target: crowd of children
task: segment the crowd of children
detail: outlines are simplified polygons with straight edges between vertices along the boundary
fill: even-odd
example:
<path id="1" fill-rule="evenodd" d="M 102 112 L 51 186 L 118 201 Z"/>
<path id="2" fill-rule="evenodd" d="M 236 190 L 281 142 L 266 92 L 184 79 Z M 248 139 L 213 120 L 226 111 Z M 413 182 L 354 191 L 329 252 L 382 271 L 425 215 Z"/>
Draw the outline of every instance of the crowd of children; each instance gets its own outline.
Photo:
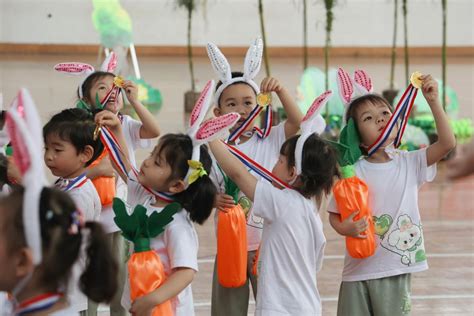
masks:
<path id="1" fill-rule="evenodd" d="M 227 287 L 220 283 L 216 264 L 213 273 L 211 315 L 242 316 L 248 313 L 250 285 L 256 301 L 255 315 L 320 315 L 322 311 L 316 276 L 322 265 L 326 241 L 321 218 L 322 201 L 329 196 L 329 223 L 340 235 L 363 239 L 373 219 L 357 216 L 359 209 L 343 220 L 338 203 L 330 196 L 333 185 L 341 176 L 338 147 L 321 136 L 326 124 L 319 111 L 333 95 L 329 91 L 317 98 L 306 114 L 302 113 L 287 89 L 275 78 L 267 77 L 258 85 L 254 80 L 259 72 L 262 54 L 262 43 L 258 38 L 247 51 L 243 72 L 232 71 L 227 59 L 214 44 L 208 44 L 208 54 L 219 81 L 215 87 L 211 81 L 203 91 L 191 116 L 190 128 L 186 134 L 162 134 L 154 117 L 139 100 L 137 85 L 114 74 L 116 62 L 113 52 L 98 72 L 88 64 L 74 63 L 58 64 L 55 70 L 81 75 L 77 104 L 52 116 L 41 130 L 35 130 L 33 101 L 22 91 L 13 107 L 1 115 L 1 125 L 8 133 L 13 156 L 0 152 L 0 272 L 0 287 L 2 315 L 97 315 L 97 303 L 108 303 L 112 315 L 194 315 L 194 306 L 191 285 L 197 271 L 199 241 L 193 224 L 203 224 L 215 210 L 216 232 L 218 228 L 218 214 L 239 203 L 245 214 L 247 246 L 245 280 L 239 287 Z M 427 269 L 423 233 L 418 206 L 418 189 L 424 182 L 433 180 L 437 164 L 455 145 L 455 139 L 439 101 L 437 82 L 430 76 L 418 76 L 419 87 L 431 108 L 439 135 L 438 141 L 424 149 L 408 152 L 397 150 L 392 144 L 404 128 L 391 119 L 394 111 L 385 99 L 368 91 L 363 91 L 351 80 L 341 82 L 339 91 L 346 102 L 345 121 L 355 124 L 358 137 L 354 138 L 363 155 L 354 165 L 354 175 L 367 183 L 373 218 L 388 218 L 391 225 L 381 234 L 376 234 L 376 253 L 364 258 L 354 258 L 346 252 L 338 303 L 338 315 L 408 315 L 410 311 L 411 273 Z M 271 92 L 278 95 L 288 119 L 272 127 Z M 150 273 L 148 259 L 127 260 L 132 255 L 149 251 L 154 252 L 159 264 L 149 279 L 137 275 Z M 136 148 L 153 148 L 148 157 L 137 167 L 135 152 Z M 126 100 L 137 113 L 138 120 L 120 113 Z M 48 186 L 41 175 L 45 166 L 58 179 Z M 267 107 L 262 129 L 256 126 L 254 118 Z M 32 143 L 44 147 L 44 159 L 37 159 Z M 230 181 L 237 189 L 236 198 L 225 193 Z M 120 199 L 126 206 L 126 213 L 119 216 Z M 2 149 L 7 144 L 2 133 Z M 170 214 L 170 205 L 178 205 Z"/>

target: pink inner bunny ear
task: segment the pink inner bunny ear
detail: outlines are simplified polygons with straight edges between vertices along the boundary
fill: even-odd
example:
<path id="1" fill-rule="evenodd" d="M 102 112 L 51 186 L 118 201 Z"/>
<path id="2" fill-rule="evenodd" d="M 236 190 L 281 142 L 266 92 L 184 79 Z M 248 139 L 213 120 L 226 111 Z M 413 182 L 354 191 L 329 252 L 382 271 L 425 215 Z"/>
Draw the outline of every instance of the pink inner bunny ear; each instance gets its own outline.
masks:
<path id="1" fill-rule="evenodd" d="M 54 66 L 55 71 L 68 74 L 77 75 L 81 75 L 88 74 L 95 71 L 94 69 L 91 65 L 83 63 L 78 63 L 72 62 L 70 63 L 60 63 Z"/>
<path id="2" fill-rule="evenodd" d="M 364 70 L 356 70 L 354 73 L 354 80 L 355 82 L 366 90 L 367 93 L 371 93 L 373 90 L 372 80 Z"/>
<path id="3" fill-rule="evenodd" d="M 328 90 L 315 99 L 310 107 L 302 121 L 306 121 L 312 117 L 317 113 L 319 112 L 329 99 L 332 95 L 332 91 Z"/>
<path id="4" fill-rule="evenodd" d="M 107 57 L 104 61 L 103 66 L 102 64 L 101 70 L 108 72 L 114 73 L 117 66 L 117 57 L 116 53 L 112 51 Z"/>
<path id="5" fill-rule="evenodd" d="M 210 90 L 213 84 L 213 82 L 211 79 L 206 85 L 202 91 L 191 113 L 190 120 L 190 126 L 192 127 L 198 120 L 201 115 L 205 115 L 207 113 L 202 113 L 203 111 L 207 111 L 206 102 L 211 102 L 208 100 L 206 100 L 210 93 L 213 93 Z"/>
<path id="6" fill-rule="evenodd" d="M 228 114 L 214 118 L 203 123 L 199 129 L 196 134 L 196 139 L 201 141 L 206 140 L 210 140 L 212 138 L 216 137 L 222 133 L 227 133 L 229 129 L 233 127 L 237 122 L 240 118 L 240 115 L 236 113 L 228 113 Z"/>
<path id="7" fill-rule="evenodd" d="M 353 86 L 352 81 L 348 73 L 346 72 L 341 68 L 338 69 L 337 77 L 337 81 L 340 95 L 342 99 L 346 104 L 350 103 L 354 90 Z"/>

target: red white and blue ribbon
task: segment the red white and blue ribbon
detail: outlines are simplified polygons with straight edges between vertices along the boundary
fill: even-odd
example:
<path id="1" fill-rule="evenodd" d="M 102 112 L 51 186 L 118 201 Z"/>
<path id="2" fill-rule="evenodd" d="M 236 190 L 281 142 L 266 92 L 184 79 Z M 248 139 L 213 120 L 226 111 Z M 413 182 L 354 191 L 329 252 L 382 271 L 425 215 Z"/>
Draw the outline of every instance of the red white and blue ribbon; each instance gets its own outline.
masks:
<path id="1" fill-rule="evenodd" d="M 65 192 L 68 192 L 72 190 L 80 187 L 88 181 L 88 179 L 85 172 L 77 177 L 72 179 L 67 179 L 59 178 L 55 183 L 56 186 L 61 190 Z M 65 187 L 61 186 L 61 181 L 67 181 L 67 185 Z"/>
<path id="2" fill-rule="evenodd" d="M 107 149 L 110 157 L 113 163 L 118 167 L 122 174 L 128 177 L 128 173 L 124 163 L 123 158 L 125 157 L 124 152 L 121 147 L 114 135 L 110 131 L 106 126 L 102 126 L 100 136 L 102 142 Z M 141 184 L 144 189 L 158 198 L 168 203 L 170 203 L 174 201 L 171 194 L 166 193 L 157 191 L 150 188 Z M 138 177 L 138 172 L 135 167 L 129 163 L 131 167 L 131 171 Z M 129 180 L 133 180 L 129 178 Z"/>
<path id="3" fill-rule="evenodd" d="M 401 144 L 401 140 L 406 127 L 407 122 L 413 106 L 418 90 L 411 84 L 410 84 L 399 101 L 397 105 L 393 114 L 377 139 L 368 149 L 368 155 L 370 156 L 374 153 L 385 143 L 400 118 L 400 127 L 394 141 L 394 146 L 397 147 Z"/>
<path id="4" fill-rule="evenodd" d="M 45 293 L 47 294 L 40 295 L 33 298 L 25 301 L 19 304 L 15 311 L 14 315 L 20 316 L 30 314 L 44 310 L 45 310 L 56 304 L 63 295 L 56 293 Z"/>
<path id="5" fill-rule="evenodd" d="M 240 137 L 252 122 L 256 119 L 263 109 L 263 107 L 257 104 L 240 126 L 230 134 L 227 141 L 230 142 L 235 143 Z M 256 132 L 259 138 L 266 138 L 270 133 L 273 121 L 273 113 L 271 105 L 268 105 L 266 108 L 264 129 L 263 130 L 257 127 L 252 128 L 254 132 Z"/>
<path id="6" fill-rule="evenodd" d="M 115 95 L 115 99 L 114 104 L 116 104 L 122 90 L 122 89 L 114 84 L 110 90 L 109 90 L 105 96 L 100 102 L 100 107 L 103 109 L 111 97 L 114 91 L 116 92 Z"/>
<path id="7" fill-rule="evenodd" d="M 236 157 L 245 165 L 266 180 L 270 182 L 273 182 L 284 188 L 292 189 L 292 186 L 280 179 L 274 175 L 268 170 L 246 155 L 235 147 L 223 142 L 227 147 L 230 152 Z"/>

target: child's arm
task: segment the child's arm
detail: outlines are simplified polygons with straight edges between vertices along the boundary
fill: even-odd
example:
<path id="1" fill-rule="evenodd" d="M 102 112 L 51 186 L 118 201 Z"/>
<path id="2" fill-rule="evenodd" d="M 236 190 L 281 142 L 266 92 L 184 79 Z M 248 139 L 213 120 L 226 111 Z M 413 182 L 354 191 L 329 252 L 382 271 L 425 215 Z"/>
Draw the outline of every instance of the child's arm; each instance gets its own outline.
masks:
<path id="1" fill-rule="evenodd" d="M 427 165 L 430 166 L 442 159 L 447 154 L 453 149 L 456 143 L 455 137 L 449 123 L 448 118 L 441 105 L 438 94 L 438 85 L 431 75 L 426 75 L 421 77 L 422 83 L 422 92 L 430 107 L 435 121 L 438 135 L 438 140 L 427 148 Z"/>
<path id="2" fill-rule="evenodd" d="M 359 238 L 368 238 L 364 235 L 360 234 L 365 231 L 368 226 L 368 222 L 366 217 L 361 218 L 357 221 L 352 220 L 358 213 L 358 211 L 355 211 L 347 218 L 341 222 L 341 218 L 340 214 L 329 212 L 329 221 L 334 230 L 341 235 L 354 237 Z"/>
<path id="3" fill-rule="evenodd" d="M 98 164 L 91 168 L 87 168 L 86 176 L 91 180 L 101 176 L 106 177 L 114 177 L 114 171 L 112 163 L 111 163 L 109 158 L 107 156 L 103 158 L 102 158 Z"/>
<path id="4" fill-rule="evenodd" d="M 188 268 L 176 268 L 172 273 L 160 287 L 148 294 L 138 298 L 132 303 L 132 306 L 129 312 L 134 315 L 149 315 L 154 307 L 176 296 L 192 282 L 195 274 L 195 270 Z"/>
<path id="5" fill-rule="evenodd" d="M 294 135 L 298 132 L 300 128 L 300 124 L 303 118 L 303 115 L 299 109 L 296 103 L 286 88 L 282 86 L 278 80 L 271 77 L 267 77 L 262 81 L 261 86 L 261 93 L 267 93 L 272 91 L 276 92 L 280 100 L 287 115 L 287 119 L 285 123 L 285 137 L 288 138 Z"/>
<path id="6" fill-rule="evenodd" d="M 109 129 L 114 135 L 122 149 L 119 154 L 124 164 L 127 174 L 123 174 L 122 170 L 114 164 L 112 164 L 114 168 L 123 180 L 127 182 L 128 178 L 128 174 L 131 169 L 131 166 L 129 160 L 127 147 L 125 139 L 122 132 L 121 123 L 119 119 L 116 115 L 109 111 L 102 111 L 96 114 L 95 119 L 96 124 L 108 127 Z"/>
<path id="7" fill-rule="evenodd" d="M 231 154 L 223 143 L 219 140 L 215 140 L 209 143 L 211 151 L 226 175 L 231 178 L 240 189 L 246 197 L 247 196 L 250 200 L 254 201 L 254 195 L 257 183 L 257 179 L 249 173 L 245 166 L 235 157 Z"/>
<path id="8" fill-rule="evenodd" d="M 160 130 L 157 122 L 153 115 L 145 107 L 138 99 L 138 88 L 134 82 L 126 80 L 124 83 L 123 87 L 126 93 L 127 98 L 132 106 L 136 112 L 142 123 L 139 136 L 143 139 L 148 139 L 158 137 L 160 134 Z"/>

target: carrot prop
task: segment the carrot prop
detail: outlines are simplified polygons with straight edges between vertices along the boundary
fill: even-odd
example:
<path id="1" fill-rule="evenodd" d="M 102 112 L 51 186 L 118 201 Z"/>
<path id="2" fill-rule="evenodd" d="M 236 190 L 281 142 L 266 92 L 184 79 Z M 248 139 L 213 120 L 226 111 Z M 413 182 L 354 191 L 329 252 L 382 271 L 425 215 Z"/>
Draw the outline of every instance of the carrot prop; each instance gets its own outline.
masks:
<path id="1" fill-rule="evenodd" d="M 355 258 L 365 258 L 374 254 L 376 247 L 372 214 L 369 204 L 368 187 L 366 183 L 355 175 L 354 165 L 362 154 L 359 147 L 359 138 L 354 121 L 350 119 L 347 125 L 342 129 L 338 143 L 330 142 L 339 151 L 339 163 L 342 168 L 342 179 L 337 182 L 333 188 L 333 195 L 341 215 L 341 221 L 347 218 L 355 211 L 360 211 L 354 218 L 354 222 L 363 217 L 367 217 L 369 225 L 367 230 L 361 234 L 366 236 L 366 239 L 361 238 L 346 237 L 346 247 L 349 254 Z"/>
<path id="2" fill-rule="evenodd" d="M 225 182 L 225 193 L 232 196 L 236 204 L 234 207 L 225 209 L 224 212 L 218 212 L 217 242 L 217 265 L 218 279 L 220 284 L 225 287 L 239 287 L 245 284 L 247 277 L 247 247 L 246 220 L 244 212 L 240 204 L 237 203 L 238 199 L 239 189 L 235 183 L 221 171 Z"/>
<path id="3" fill-rule="evenodd" d="M 91 180 L 99 196 L 101 201 L 101 205 L 104 206 L 112 204 L 115 193 L 116 192 L 115 187 L 115 178 L 106 176 L 100 176 Z M 104 150 L 100 156 L 89 165 L 88 169 L 92 168 L 99 164 L 108 154 L 108 150 Z"/>
<path id="4" fill-rule="evenodd" d="M 169 224 L 173 219 L 174 214 L 178 212 L 181 208 L 180 204 L 175 202 L 168 205 L 160 212 L 154 212 L 149 216 L 147 216 L 145 207 L 141 205 L 136 205 L 131 215 L 128 215 L 125 204 L 122 200 L 114 197 L 113 204 L 113 208 L 115 215 L 114 221 L 122 231 L 123 236 L 134 244 L 134 252 L 127 263 L 129 275 L 130 291 L 132 303 L 136 299 L 153 291 L 163 284 L 166 278 L 163 265 L 157 253 L 150 248 L 150 239 L 156 237 L 165 230 L 165 226 Z M 169 300 L 153 308 L 153 316 L 173 315 L 173 312 L 170 300 Z"/>

